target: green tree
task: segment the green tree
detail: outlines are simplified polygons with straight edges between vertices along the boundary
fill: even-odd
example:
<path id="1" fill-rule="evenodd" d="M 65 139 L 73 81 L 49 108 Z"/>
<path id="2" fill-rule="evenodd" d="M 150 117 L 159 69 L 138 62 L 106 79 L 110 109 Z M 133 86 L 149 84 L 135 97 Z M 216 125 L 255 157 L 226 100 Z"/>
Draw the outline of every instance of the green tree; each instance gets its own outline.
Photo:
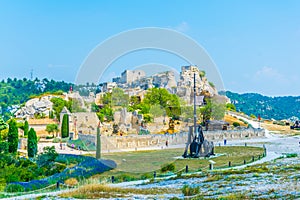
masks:
<path id="1" fill-rule="evenodd" d="M 219 102 L 215 101 L 213 101 L 212 104 L 212 110 L 211 117 L 215 120 L 222 120 L 224 118 L 225 114 L 226 107 L 224 103 Z"/>
<path id="2" fill-rule="evenodd" d="M 91 105 L 91 111 L 94 112 L 99 112 L 100 110 L 99 106 L 97 104 L 93 103 Z"/>
<path id="3" fill-rule="evenodd" d="M 101 100 L 101 104 L 106 105 L 107 105 L 111 106 L 112 100 L 112 93 L 105 93 L 101 99 L 100 102 Z"/>
<path id="4" fill-rule="evenodd" d="M 120 88 L 114 88 L 112 91 L 111 96 L 112 100 L 111 98 L 112 106 L 116 106 L 127 107 L 129 103 L 129 95 L 124 93 L 124 91 Z"/>
<path id="5" fill-rule="evenodd" d="M 26 120 L 23 127 L 24 132 L 24 136 L 27 136 L 28 135 L 29 127 L 28 121 Z"/>
<path id="6" fill-rule="evenodd" d="M 54 137 L 54 133 L 56 133 L 60 130 L 58 130 L 58 125 L 56 124 L 48 124 L 47 123 L 46 130 L 50 135 L 52 133 L 53 138 Z"/>
<path id="7" fill-rule="evenodd" d="M 212 104 L 211 99 L 206 99 L 206 105 L 200 108 L 200 112 L 202 116 L 203 122 L 204 123 L 211 119 L 212 109 Z"/>
<path id="8" fill-rule="evenodd" d="M 142 103 L 145 105 L 151 105 L 149 106 L 159 105 L 163 108 L 166 109 L 166 114 L 170 117 L 179 117 L 180 113 L 180 101 L 178 96 L 174 94 L 170 94 L 165 88 L 152 88 L 148 90 Z M 151 110 L 151 106 L 150 109 L 148 110 Z"/>
<path id="9" fill-rule="evenodd" d="M 162 106 L 155 104 L 157 105 L 154 105 L 150 107 L 150 111 L 149 113 L 154 117 L 159 117 L 164 115 L 165 114 L 165 110 Z"/>
<path id="10" fill-rule="evenodd" d="M 13 119 L 11 120 L 10 120 L 9 124 L 8 141 L 8 149 L 9 153 L 16 153 L 18 148 L 18 130 L 16 121 Z"/>
<path id="11" fill-rule="evenodd" d="M 37 153 L 37 136 L 35 130 L 32 128 L 31 127 L 28 133 L 27 147 L 28 157 L 33 158 Z"/>
<path id="12" fill-rule="evenodd" d="M 52 166 L 54 162 L 58 155 L 58 153 L 56 151 L 54 146 L 50 147 L 48 146 L 43 148 L 44 152 L 38 156 L 37 163 L 39 167 L 46 167 L 44 166 L 50 167 Z"/>
<path id="13" fill-rule="evenodd" d="M 83 108 L 83 106 L 80 100 L 76 99 L 69 99 L 69 101 L 67 102 L 65 102 L 66 107 L 70 110 L 69 111 L 73 113 L 78 112 L 86 112 L 86 110 L 87 109 Z"/>
<path id="14" fill-rule="evenodd" d="M 61 129 L 61 134 L 62 138 L 70 137 L 69 136 L 69 116 L 68 114 L 64 114 L 63 117 Z"/>
<path id="15" fill-rule="evenodd" d="M 113 112 L 112 107 L 111 109 L 109 105 L 103 105 L 105 106 L 101 108 L 99 112 L 96 113 L 98 117 L 101 122 L 106 121 L 110 122 L 111 121 L 113 120 Z"/>
<path id="16" fill-rule="evenodd" d="M 52 110 L 50 110 L 49 113 L 49 119 L 54 119 L 54 115 Z"/>
<path id="17" fill-rule="evenodd" d="M 236 111 L 236 109 L 235 105 L 231 103 L 227 103 L 226 106 L 227 110 L 232 111 Z"/>
<path id="18" fill-rule="evenodd" d="M 167 102 L 169 101 L 170 93 L 164 88 L 152 88 L 148 90 L 143 101 L 145 103 L 151 105 L 160 105 L 165 108 L 167 107 Z"/>
<path id="19" fill-rule="evenodd" d="M 8 126 L 4 121 L 0 115 L 0 142 L 3 137 L 2 134 L 2 131 L 7 130 Z"/>
<path id="20" fill-rule="evenodd" d="M 55 116 L 58 121 L 60 121 L 60 114 L 62 110 L 65 107 L 63 106 L 69 107 L 67 103 L 64 99 L 57 97 L 55 97 L 50 100 L 53 104 L 52 108 L 53 108 Z"/>

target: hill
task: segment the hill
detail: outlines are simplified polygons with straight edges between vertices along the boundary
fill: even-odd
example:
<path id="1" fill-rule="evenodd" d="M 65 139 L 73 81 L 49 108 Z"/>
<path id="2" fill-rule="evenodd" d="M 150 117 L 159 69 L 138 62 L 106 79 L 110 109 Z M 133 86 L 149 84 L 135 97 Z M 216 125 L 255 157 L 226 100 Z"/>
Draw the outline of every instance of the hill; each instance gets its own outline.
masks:
<path id="1" fill-rule="evenodd" d="M 294 121 L 295 117 L 300 118 L 300 96 L 296 97 L 292 96 L 276 97 L 270 97 L 255 93 L 250 93 L 240 94 L 228 91 L 222 94 L 227 96 L 236 107 L 237 111 L 242 112 L 250 116 L 252 114 L 256 116 L 260 115 L 262 118 L 269 119 L 277 119 L 275 120 L 290 119 Z"/>
<path id="2" fill-rule="evenodd" d="M 0 114 L 4 115 L 5 119 L 9 117 L 10 113 L 9 111 L 16 109 L 18 105 L 23 104 L 31 98 L 45 93 L 54 93 L 65 92 L 69 90 L 71 83 L 67 83 L 63 81 L 57 81 L 45 79 L 41 80 L 37 79 L 33 80 L 29 80 L 25 78 L 23 79 L 15 79 L 17 78 L 12 79 L 8 78 L 7 80 L 2 80 L 0 83 Z"/>

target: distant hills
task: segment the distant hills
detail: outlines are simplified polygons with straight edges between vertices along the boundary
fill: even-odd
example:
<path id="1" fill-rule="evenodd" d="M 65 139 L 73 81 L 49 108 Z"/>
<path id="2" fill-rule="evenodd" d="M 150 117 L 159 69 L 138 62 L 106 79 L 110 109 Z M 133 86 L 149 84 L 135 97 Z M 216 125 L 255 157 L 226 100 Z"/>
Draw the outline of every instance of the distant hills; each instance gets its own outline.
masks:
<path id="1" fill-rule="evenodd" d="M 254 114 L 256 116 L 260 115 L 262 118 L 269 119 L 274 119 L 279 120 L 286 119 L 295 120 L 295 117 L 300 118 L 300 96 L 296 97 L 292 96 L 276 97 L 271 97 L 265 96 L 255 93 L 250 93 L 240 94 L 228 91 L 226 92 L 221 92 L 222 95 L 226 95 L 236 107 L 237 111 L 243 112 L 248 115 Z"/>

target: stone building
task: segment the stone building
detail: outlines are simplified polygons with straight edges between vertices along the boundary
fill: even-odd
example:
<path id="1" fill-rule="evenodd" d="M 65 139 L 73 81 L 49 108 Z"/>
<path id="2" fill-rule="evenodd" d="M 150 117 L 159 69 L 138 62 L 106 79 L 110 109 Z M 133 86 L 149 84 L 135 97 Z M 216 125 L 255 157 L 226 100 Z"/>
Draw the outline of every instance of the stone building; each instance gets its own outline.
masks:
<path id="1" fill-rule="evenodd" d="M 139 80 L 145 77 L 146 75 L 144 71 L 142 70 L 125 70 L 125 71 L 121 73 L 121 77 L 119 77 L 113 78 L 113 82 L 117 83 L 118 84 L 129 84 L 137 80 Z"/>
<path id="2" fill-rule="evenodd" d="M 78 133 L 85 134 L 96 134 L 96 129 L 99 122 L 99 120 L 96 114 L 97 113 L 89 112 L 85 112 L 71 113 L 65 106 L 60 114 L 60 125 L 61 127 L 63 116 L 65 114 L 69 115 L 69 129 L 70 133 L 73 133 L 73 137 L 75 140 L 78 136 Z"/>

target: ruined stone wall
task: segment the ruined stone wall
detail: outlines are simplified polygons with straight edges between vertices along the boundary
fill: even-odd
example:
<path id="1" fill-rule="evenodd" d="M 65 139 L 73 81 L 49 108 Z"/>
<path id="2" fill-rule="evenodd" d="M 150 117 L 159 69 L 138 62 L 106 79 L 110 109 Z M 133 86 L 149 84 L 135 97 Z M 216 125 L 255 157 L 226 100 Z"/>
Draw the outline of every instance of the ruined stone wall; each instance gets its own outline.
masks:
<path id="1" fill-rule="evenodd" d="M 188 136 L 188 132 L 180 133 L 169 135 L 160 134 L 144 135 L 114 136 L 107 136 L 101 135 L 101 150 L 105 152 L 111 152 L 115 150 L 131 150 L 155 147 L 165 147 L 167 140 L 169 145 L 182 145 L 186 144 Z M 261 129 L 245 129 L 243 130 L 237 130 L 215 131 L 204 131 L 204 135 L 207 140 L 215 142 L 219 142 L 225 140 L 223 139 L 229 140 L 265 137 L 265 130 Z M 92 135 L 78 134 L 79 138 L 81 139 L 90 141 L 96 144 L 96 134 Z"/>

